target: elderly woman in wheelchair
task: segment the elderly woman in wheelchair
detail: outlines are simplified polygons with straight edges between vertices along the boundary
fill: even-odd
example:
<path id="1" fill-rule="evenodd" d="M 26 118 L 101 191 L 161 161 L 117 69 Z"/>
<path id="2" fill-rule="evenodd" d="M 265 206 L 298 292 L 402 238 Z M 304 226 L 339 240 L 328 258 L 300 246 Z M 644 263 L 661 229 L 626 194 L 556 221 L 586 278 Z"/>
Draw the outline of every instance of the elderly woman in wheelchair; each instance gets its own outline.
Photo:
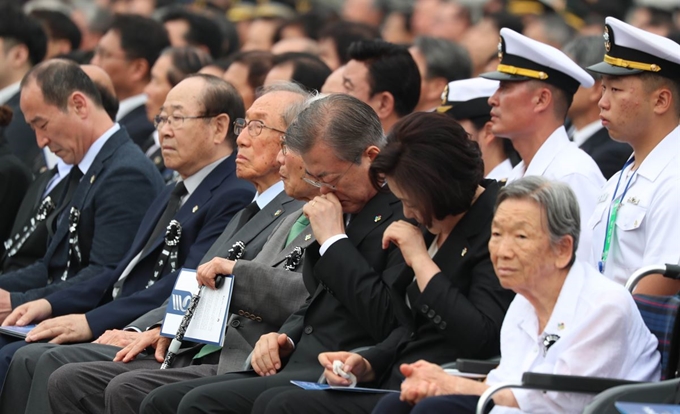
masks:
<path id="1" fill-rule="evenodd" d="M 660 358 L 657 348 L 657 339 L 647 328 L 630 293 L 575 257 L 579 236 L 579 208 L 574 194 L 567 184 L 549 181 L 540 177 L 526 177 L 508 185 L 499 192 L 489 248 L 494 268 L 502 286 L 517 293 L 506 315 L 501 330 L 501 360 L 499 366 L 488 374 L 485 382 L 449 375 L 439 366 L 423 361 L 402 365 L 401 370 L 406 378 L 401 387 L 401 394 L 387 395 L 376 407 L 373 413 L 474 413 L 480 396 L 490 387 L 503 383 L 520 383 L 524 372 L 613 378 L 635 381 L 658 381 L 660 373 Z M 492 413 L 518 412 L 537 413 L 580 413 L 593 396 L 587 394 L 546 392 L 528 389 L 503 389 L 493 395 Z"/>

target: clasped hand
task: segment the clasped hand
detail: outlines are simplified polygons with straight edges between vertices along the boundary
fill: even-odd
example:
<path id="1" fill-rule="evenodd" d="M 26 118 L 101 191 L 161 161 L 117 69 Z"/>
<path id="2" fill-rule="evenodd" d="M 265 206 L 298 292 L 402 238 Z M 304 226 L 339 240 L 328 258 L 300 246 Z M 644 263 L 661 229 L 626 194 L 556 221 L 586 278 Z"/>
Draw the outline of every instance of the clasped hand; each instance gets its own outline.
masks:
<path id="1" fill-rule="evenodd" d="M 329 193 L 314 198 L 303 207 L 303 213 L 309 218 L 313 233 L 318 243 L 321 245 L 331 237 L 345 232 L 344 225 L 342 205 L 334 193 Z"/>

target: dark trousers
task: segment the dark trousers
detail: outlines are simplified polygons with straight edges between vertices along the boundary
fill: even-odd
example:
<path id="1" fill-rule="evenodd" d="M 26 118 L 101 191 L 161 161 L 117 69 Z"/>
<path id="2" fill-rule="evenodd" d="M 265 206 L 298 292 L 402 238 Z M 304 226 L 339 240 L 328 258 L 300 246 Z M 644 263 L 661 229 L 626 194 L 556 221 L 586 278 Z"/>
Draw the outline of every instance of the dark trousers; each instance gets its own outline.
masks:
<path id="1" fill-rule="evenodd" d="M 475 414 L 479 396 L 461 395 L 451 395 L 427 398 L 422 400 L 415 405 L 401 401 L 398 394 L 391 394 L 381 399 L 371 414 L 429 414 L 433 413 L 460 414 Z M 486 412 L 491 411 L 489 407 Z"/>
<path id="2" fill-rule="evenodd" d="M 284 370 L 272 376 L 260 377 L 253 372 L 246 372 L 232 373 L 180 382 L 163 386 L 149 393 L 142 403 L 140 410 L 140 414 L 177 413 L 187 414 L 192 413 L 231 413 L 235 414 L 250 413 L 257 398 L 268 389 L 290 385 L 290 380 L 314 381 L 318 378 L 322 369 L 320 366 L 319 369 L 313 370 L 306 374 L 302 374 L 298 371 L 288 372 Z"/>
<path id="3" fill-rule="evenodd" d="M 370 414 L 375 406 L 385 395 L 384 393 L 359 393 L 329 390 L 304 390 L 293 385 L 283 387 L 273 388 L 266 391 L 257 399 L 251 414 L 296 414 L 300 413 L 311 414 L 323 414 L 327 413 L 338 414 Z M 398 399 L 399 394 L 393 394 Z"/>
<path id="4" fill-rule="evenodd" d="M 0 389 L 1 391 L 8 371 L 10 363 L 15 352 L 23 346 L 27 345 L 26 341 L 10 336 L 0 334 Z"/>

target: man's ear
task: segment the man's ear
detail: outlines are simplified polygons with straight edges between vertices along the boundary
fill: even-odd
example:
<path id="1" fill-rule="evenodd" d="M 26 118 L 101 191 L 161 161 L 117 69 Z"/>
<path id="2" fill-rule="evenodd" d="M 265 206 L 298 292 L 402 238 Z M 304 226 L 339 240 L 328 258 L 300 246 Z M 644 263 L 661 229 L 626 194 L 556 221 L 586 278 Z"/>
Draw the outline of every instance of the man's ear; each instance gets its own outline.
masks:
<path id="1" fill-rule="evenodd" d="M 535 93 L 533 103 L 534 101 L 534 112 L 538 113 L 542 113 L 550 108 L 554 98 L 549 88 L 542 87 L 537 89 Z"/>
<path id="2" fill-rule="evenodd" d="M 215 135 L 213 142 L 216 144 L 220 144 L 224 142 L 227 138 L 227 136 L 231 122 L 230 117 L 226 114 L 222 113 L 224 114 L 220 114 L 214 118 L 213 128 Z"/>
<path id="3" fill-rule="evenodd" d="M 128 65 L 129 69 L 130 80 L 137 82 L 144 82 L 148 78 L 150 74 L 150 70 L 149 65 L 147 60 L 142 58 L 138 58 L 130 61 L 130 64 Z"/>
<path id="4" fill-rule="evenodd" d="M 380 119 L 385 119 L 392 115 L 394 111 L 394 105 L 395 101 L 393 95 L 388 92 L 381 92 L 376 94 L 373 99 L 376 100 L 377 104 L 376 112 Z"/>
<path id="5" fill-rule="evenodd" d="M 89 103 L 86 97 L 83 93 L 77 91 L 73 92 L 69 98 L 69 104 L 73 109 L 77 116 L 83 119 L 87 117 L 89 113 Z"/>
<path id="6" fill-rule="evenodd" d="M 28 47 L 24 44 L 18 44 L 9 48 L 9 49 L 5 54 L 10 66 L 14 69 L 20 68 L 29 63 L 30 58 L 29 53 Z"/>
<path id="7" fill-rule="evenodd" d="M 371 145 L 373 146 L 369 146 L 364 152 L 364 156 L 365 155 L 368 157 L 371 162 L 377 157 L 380 152 L 380 149 L 376 146 Z"/>
<path id="8" fill-rule="evenodd" d="M 653 100 L 654 112 L 659 115 L 663 114 L 673 109 L 674 105 L 674 98 L 678 98 L 673 96 L 669 88 L 663 87 L 653 92 L 652 98 Z"/>

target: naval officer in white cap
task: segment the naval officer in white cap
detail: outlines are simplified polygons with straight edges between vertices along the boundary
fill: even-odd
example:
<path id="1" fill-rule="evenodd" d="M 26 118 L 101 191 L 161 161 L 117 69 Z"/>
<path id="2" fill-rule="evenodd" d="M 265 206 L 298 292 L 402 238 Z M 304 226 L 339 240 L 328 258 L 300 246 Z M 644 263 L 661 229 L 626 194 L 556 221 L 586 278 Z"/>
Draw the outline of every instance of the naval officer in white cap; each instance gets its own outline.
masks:
<path id="1" fill-rule="evenodd" d="M 485 78 L 499 80 L 499 89 L 490 97 L 492 130 L 495 135 L 509 138 L 522 159 L 508 178 L 508 182 L 527 176 L 536 175 L 567 183 L 576 194 L 580 208 L 581 234 L 578 242 L 577 257 L 587 262 L 591 252 L 592 232 L 585 224 L 592 214 L 605 179 L 597 165 L 590 156 L 570 141 L 564 127 L 564 122 L 574 94 L 579 86 L 591 87 L 594 82 L 592 77 L 562 52 L 552 47 L 528 38 L 507 28 L 500 30 L 499 58 L 500 62 L 496 71 L 479 75 Z"/>
<path id="2" fill-rule="evenodd" d="M 666 38 L 636 28 L 614 18 L 607 17 L 604 34 L 605 50 L 604 61 L 587 68 L 603 75 L 602 96 L 599 102 L 600 118 L 614 140 L 629 143 L 635 151 L 621 171 L 613 176 L 604 187 L 593 215 L 588 223 L 594 236 L 591 261 L 597 264 L 603 274 L 623 284 L 634 270 L 647 265 L 670 263 L 678 263 L 680 250 L 680 218 L 680 127 L 680 45 Z M 635 291 L 641 293 L 671 295 L 679 290 L 679 282 L 655 275 L 644 279 Z"/>
<path id="3" fill-rule="evenodd" d="M 495 136 L 491 130 L 490 114 L 491 108 L 488 102 L 489 97 L 493 95 L 498 88 L 499 82 L 479 77 L 449 82 L 442 95 L 441 105 L 437 108 L 437 112 L 444 113 L 457 121 L 479 145 L 484 165 L 484 172 L 485 178 L 499 180 L 507 180 L 513 168 L 519 161 L 519 156 L 514 149 L 511 142 L 507 139 Z"/>

